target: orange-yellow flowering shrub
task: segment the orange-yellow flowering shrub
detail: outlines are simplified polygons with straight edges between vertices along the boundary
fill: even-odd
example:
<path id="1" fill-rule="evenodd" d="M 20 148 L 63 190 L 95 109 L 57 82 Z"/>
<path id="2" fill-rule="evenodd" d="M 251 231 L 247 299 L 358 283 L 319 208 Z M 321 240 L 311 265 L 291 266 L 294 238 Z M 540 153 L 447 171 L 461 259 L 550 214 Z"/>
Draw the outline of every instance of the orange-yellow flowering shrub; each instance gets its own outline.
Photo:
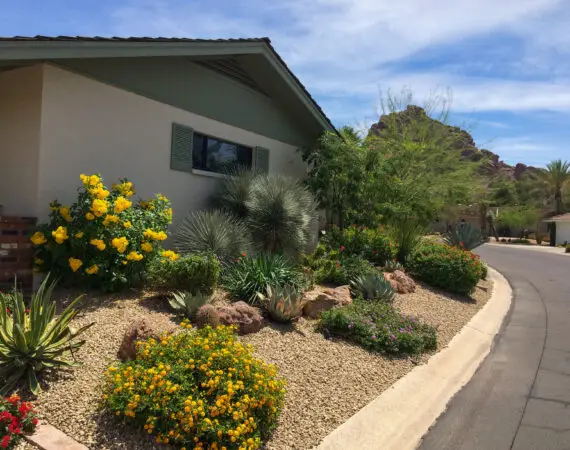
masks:
<path id="1" fill-rule="evenodd" d="M 137 359 L 111 367 L 107 371 L 107 393 L 104 397 L 106 407 L 126 421 L 142 427 L 160 443 L 177 445 L 188 449 L 247 450 L 260 448 L 264 437 L 274 428 L 284 400 L 284 382 L 277 377 L 275 368 L 253 357 L 250 346 L 243 345 L 237 338 L 233 327 L 220 326 L 215 329 L 208 327 L 196 331 L 190 330 L 191 326 L 183 323 L 181 332 L 170 336 L 164 335 L 159 342 L 153 339 L 137 343 Z"/>
<path id="2" fill-rule="evenodd" d="M 66 281 L 111 290 L 134 284 L 142 279 L 151 261 L 156 258 L 171 260 L 177 257 L 172 251 L 164 252 L 161 244 L 167 237 L 166 230 L 172 219 L 172 211 L 169 200 L 160 194 L 147 201 L 137 201 L 133 199 L 136 192 L 132 182 L 124 178 L 108 190 L 99 175 L 85 175 L 80 176 L 82 184 L 78 191 L 77 199 L 71 206 L 64 206 L 56 201 L 52 202 L 49 221 L 38 226 L 31 239 L 36 248 L 35 269 L 41 272 L 52 272 Z"/>

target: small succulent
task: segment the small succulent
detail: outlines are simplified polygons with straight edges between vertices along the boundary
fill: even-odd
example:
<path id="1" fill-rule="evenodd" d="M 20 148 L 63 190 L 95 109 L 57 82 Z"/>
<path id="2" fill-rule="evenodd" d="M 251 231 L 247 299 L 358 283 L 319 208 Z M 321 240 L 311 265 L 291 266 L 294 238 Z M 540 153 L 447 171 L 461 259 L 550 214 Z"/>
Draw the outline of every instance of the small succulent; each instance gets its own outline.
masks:
<path id="1" fill-rule="evenodd" d="M 397 270 L 403 271 L 405 270 L 403 265 L 399 262 L 395 260 L 394 261 L 390 260 L 385 263 L 383 270 L 386 272 L 393 272 Z"/>
<path id="2" fill-rule="evenodd" d="M 220 324 L 219 317 L 214 306 L 210 304 L 206 304 L 201 306 L 196 313 L 195 319 L 197 327 L 200 328 L 207 326 L 214 328 Z"/>
<path id="3" fill-rule="evenodd" d="M 263 302 L 270 318 L 278 322 L 287 323 L 302 315 L 304 304 L 301 293 L 297 287 L 293 285 L 286 285 L 282 286 L 268 286 L 265 294 L 257 293 L 258 298 Z"/>
<path id="4" fill-rule="evenodd" d="M 189 318 L 193 318 L 200 307 L 210 302 L 210 296 L 199 292 L 195 294 L 190 292 L 177 291 L 172 293 L 171 297 L 169 299 L 170 306 L 177 312 L 182 313 Z"/>
<path id="5" fill-rule="evenodd" d="M 377 300 L 389 303 L 393 301 L 395 294 L 395 292 L 390 283 L 382 274 L 376 273 L 358 277 L 351 281 L 351 287 L 354 292 L 362 295 L 367 300 Z"/>

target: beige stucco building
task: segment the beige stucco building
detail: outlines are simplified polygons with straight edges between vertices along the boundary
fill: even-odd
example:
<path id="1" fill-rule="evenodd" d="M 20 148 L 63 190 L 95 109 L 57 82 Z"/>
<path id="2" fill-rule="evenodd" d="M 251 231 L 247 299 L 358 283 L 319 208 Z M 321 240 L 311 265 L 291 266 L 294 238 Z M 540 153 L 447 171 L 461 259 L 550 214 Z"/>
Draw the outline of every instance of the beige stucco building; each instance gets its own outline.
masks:
<path id="1" fill-rule="evenodd" d="M 189 211 L 203 207 L 216 184 L 225 165 L 237 163 L 301 178 L 305 176 L 306 168 L 297 151 L 300 146 L 309 145 L 325 130 L 334 130 L 331 123 L 266 39 L 213 41 L 180 39 L 158 39 L 11 38 L 0 40 L 0 203 L 4 215 L 46 218 L 52 199 L 67 204 L 75 198 L 80 173 L 100 173 L 109 185 L 124 176 L 134 182 L 141 198 L 160 192 L 171 198 L 176 222 Z"/>

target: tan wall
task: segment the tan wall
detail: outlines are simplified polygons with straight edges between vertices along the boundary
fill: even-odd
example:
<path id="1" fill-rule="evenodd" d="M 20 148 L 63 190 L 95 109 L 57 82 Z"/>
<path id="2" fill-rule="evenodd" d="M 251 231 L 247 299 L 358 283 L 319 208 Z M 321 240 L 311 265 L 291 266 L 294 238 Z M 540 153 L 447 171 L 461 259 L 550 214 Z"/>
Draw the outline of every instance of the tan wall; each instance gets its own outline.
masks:
<path id="1" fill-rule="evenodd" d="M 32 216 L 37 215 L 38 169 L 39 139 L 41 122 L 40 118 L 42 82 L 42 65 L 38 65 L 30 67 L 16 69 L 0 73 L 0 203 L 3 207 L 3 215 Z"/>
<path id="2" fill-rule="evenodd" d="M 189 125 L 197 131 L 249 146 L 261 146 L 270 149 L 270 171 L 303 178 L 306 169 L 301 159 L 292 146 L 182 110 L 137 95 L 51 65 L 45 65 L 42 110 L 43 117 L 41 141 L 39 202 L 42 215 L 47 215 L 49 202 L 55 198 L 64 203 L 71 202 L 78 186 L 80 173 L 101 173 L 108 185 L 125 176 L 135 183 L 139 195 L 145 198 L 158 191 L 169 197 L 173 204 L 175 223 L 189 211 L 203 207 L 208 196 L 219 182 L 219 178 L 170 170 L 171 127 L 173 122 Z"/>

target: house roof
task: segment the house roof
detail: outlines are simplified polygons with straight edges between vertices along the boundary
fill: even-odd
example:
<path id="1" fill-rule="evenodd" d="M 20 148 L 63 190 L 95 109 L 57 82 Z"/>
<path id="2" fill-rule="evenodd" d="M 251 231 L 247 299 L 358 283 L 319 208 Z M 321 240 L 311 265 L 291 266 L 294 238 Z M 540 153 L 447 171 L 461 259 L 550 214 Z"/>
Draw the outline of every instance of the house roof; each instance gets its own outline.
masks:
<path id="1" fill-rule="evenodd" d="M 560 215 L 554 216 L 547 218 L 544 219 L 543 222 L 570 222 L 570 213 L 566 213 Z"/>
<path id="2" fill-rule="evenodd" d="M 39 36 L 25 36 L 0 37 L 0 60 L 17 62 L 32 60 L 45 60 L 65 58 L 129 57 L 154 56 L 217 55 L 229 52 L 235 55 L 261 53 L 265 54 L 288 81 L 292 88 L 322 125 L 324 130 L 337 132 L 331 121 L 309 92 L 276 51 L 268 37 L 253 38 L 213 39 L 151 37 L 129 37 Z"/>

